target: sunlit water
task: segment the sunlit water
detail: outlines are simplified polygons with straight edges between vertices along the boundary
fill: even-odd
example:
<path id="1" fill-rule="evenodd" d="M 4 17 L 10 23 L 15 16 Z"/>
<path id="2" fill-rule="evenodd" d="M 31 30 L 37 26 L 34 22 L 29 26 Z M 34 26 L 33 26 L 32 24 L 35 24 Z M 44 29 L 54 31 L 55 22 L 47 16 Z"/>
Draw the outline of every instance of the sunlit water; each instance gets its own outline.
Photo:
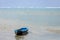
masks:
<path id="1" fill-rule="evenodd" d="M 50 9 L 48 8 L 38 8 L 28 9 L 30 8 L 26 9 L 28 8 L 23 9 L 19 8 L 21 9 L 15 8 L 16 9 L 12 8 L 8 9 L 6 8 L 1 8 L 0 11 L 0 40 L 60 40 L 60 18 L 59 20 L 60 16 L 59 12 L 60 14 L 60 9 L 55 8 L 54 10 L 54 8 Z M 24 27 L 25 26 L 29 29 L 29 33 L 27 35 L 21 36 L 16 36 L 14 32 L 14 30 L 18 29 L 22 27 Z"/>

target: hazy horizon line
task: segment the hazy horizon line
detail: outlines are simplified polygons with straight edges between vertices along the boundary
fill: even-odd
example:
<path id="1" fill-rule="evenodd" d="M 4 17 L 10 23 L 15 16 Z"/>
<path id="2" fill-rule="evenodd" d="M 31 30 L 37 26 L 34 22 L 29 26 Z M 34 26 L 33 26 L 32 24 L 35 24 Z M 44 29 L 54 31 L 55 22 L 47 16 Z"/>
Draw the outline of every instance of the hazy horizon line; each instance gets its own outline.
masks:
<path id="1" fill-rule="evenodd" d="M 0 7 L 1 8 L 60 8 L 60 7 Z"/>

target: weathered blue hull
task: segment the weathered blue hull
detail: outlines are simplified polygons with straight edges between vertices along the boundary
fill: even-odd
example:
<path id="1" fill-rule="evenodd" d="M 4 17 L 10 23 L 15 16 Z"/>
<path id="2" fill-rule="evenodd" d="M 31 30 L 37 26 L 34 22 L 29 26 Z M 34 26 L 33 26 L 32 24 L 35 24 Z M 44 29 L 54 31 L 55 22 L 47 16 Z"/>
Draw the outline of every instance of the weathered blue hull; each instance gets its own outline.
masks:
<path id="1" fill-rule="evenodd" d="M 26 28 L 20 28 L 22 29 L 15 30 L 15 34 L 18 35 L 24 35 L 28 34 L 28 29 Z"/>

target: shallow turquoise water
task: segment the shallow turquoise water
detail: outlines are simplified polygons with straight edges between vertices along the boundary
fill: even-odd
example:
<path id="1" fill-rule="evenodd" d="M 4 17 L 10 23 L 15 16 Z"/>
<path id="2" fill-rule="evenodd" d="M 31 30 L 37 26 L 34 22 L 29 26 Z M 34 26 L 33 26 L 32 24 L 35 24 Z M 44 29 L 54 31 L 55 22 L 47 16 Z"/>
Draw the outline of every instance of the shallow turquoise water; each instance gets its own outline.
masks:
<path id="1" fill-rule="evenodd" d="M 0 8 L 0 39 L 3 40 L 60 40 L 60 37 L 59 39 L 60 35 L 60 9 L 58 8 Z M 19 28 L 24 26 L 27 26 L 29 29 L 29 34 L 25 36 L 20 37 L 16 36 L 15 35 L 14 30 Z M 57 31 L 56 32 L 56 30 L 57 30 Z"/>

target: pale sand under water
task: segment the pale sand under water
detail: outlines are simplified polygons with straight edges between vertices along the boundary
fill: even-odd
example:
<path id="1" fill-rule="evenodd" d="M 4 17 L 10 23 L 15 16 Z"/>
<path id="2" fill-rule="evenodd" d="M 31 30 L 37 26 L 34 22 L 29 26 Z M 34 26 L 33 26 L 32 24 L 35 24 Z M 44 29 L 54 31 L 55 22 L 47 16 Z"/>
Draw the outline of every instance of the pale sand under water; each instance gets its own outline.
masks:
<path id="1" fill-rule="evenodd" d="M 21 21 L 22 22 L 22 24 L 21 23 L 19 24 L 18 21 L 15 20 L 15 21 L 14 20 L 5 20 L 5 19 L 2 19 L 0 20 L 0 40 L 60 40 L 60 28 L 50 27 L 49 26 L 38 26 L 33 24 L 24 24 L 24 21 Z M 21 27 L 26 26 L 29 28 L 29 34 L 25 36 L 17 36 L 15 35 L 14 30 L 21 28 Z M 19 20 L 20 21 L 20 20 Z"/>

